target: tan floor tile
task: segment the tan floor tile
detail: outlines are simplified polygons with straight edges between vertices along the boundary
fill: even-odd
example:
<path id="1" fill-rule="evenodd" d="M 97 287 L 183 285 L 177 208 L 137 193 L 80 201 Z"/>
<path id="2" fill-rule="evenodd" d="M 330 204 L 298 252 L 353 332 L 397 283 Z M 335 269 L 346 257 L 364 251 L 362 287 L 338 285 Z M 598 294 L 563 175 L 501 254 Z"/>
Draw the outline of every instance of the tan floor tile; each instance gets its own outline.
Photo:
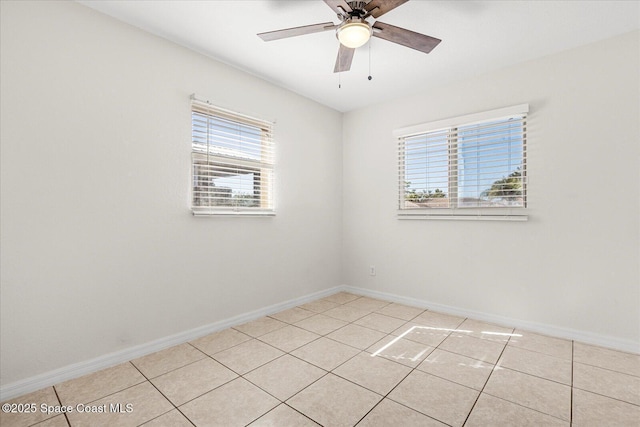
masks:
<path id="1" fill-rule="evenodd" d="M 173 410 L 169 412 L 142 425 L 141 427 L 194 427 L 178 410 Z"/>
<path id="2" fill-rule="evenodd" d="M 59 415 L 52 418 L 50 418 L 44 421 L 34 425 L 33 427 L 69 427 L 66 417 L 63 415 Z M 9 424 L 5 425 L 6 424 L 0 424 L 4 427 L 10 427 L 13 425 Z"/>
<path id="3" fill-rule="evenodd" d="M 357 349 L 337 342 L 333 340 L 323 337 L 304 346 L 290 353 L 291 354 L 325 370 L 330 371 L 354 356 L 360 352 Z"/>
<path id="4" fill-rule="evenodd" d="M 41 411 L 40 405 L 44 404 L 48 407 L 54 407 L 61 406 L 52 386 L 5 402 L 11 405 L 16 404 L 11 408 L 11 412 L 0 411 L 0 426 L 28 426 L 55 416 L 57 414 L 47 414 L 47 411 Z M 24 405 L 29 405 L 29 409 L 19 412 L 19 408 L 24 408 Z"/>
<path id="5" fill-rule="evenodd" d="M 370 312 L 378 310 L 390 304 L 389 302 L 377 299 L 366 297 L 362 297 L 357 299 L 356 299 L 345 304 L 345 307 L 351 307 L 359 309 L 368 311 Z"/>
<path id="6" fill-rule="evenodd" d="M 347 322 L 320 314 L 314 316 L 303 320 L 296 323 L 295 325 L 302 328 L 320 335 L 325 335 L 330 333 L 348 324 Z"/>
<path id="7" fill-rule="evenodd" d="M 328 374 L 287 401 L 286 403 L 321 425 L 338 427 L 343 426 L 353 426 L 373 408 L 383 397 L 332 374 Z"/>
<path id="8" fill-rule="evenodd" d="M 385 337 L 385 333 L 377 331 L 353 324 L 350 324 L 327 335 L 327 337 L 332 339 L 359 349 L 363 350 Z"/>
<path id="9" fill-rule="evenodd" d="M 486 394 L 482 392 L 464 427 L 508 426 L 511 427 L 569 427 L 569 422 L 533 410 Z"/>
<path id="10" fill-rule="evenodd" d="M 319 425 L 295 410 L 285 404 L 281 404 L 249 425 L 251 427 L 318 427 Z"/>
<path id="11" fill-rule="evenodd" d="M 105 412 L 99 413 L 84 412 L 80 413 L 76 411 L 68 413 L 69 421 L 73 427 L 83 427 L 120 426 L 118 427 L 137 426 L 173 409 L 171 403 L 166 399 L 147 381 L 132 387 L 91 403 L 90 407 L 104 408 Z M 120 410 L 115 409 L 120 404 Z"/>
<path id="12" fill-rule="evenodd" d="M 640 377 L 632 376 L 609 370 L 579 363 L 574 363 L 573 374 L 573 387 L 620 400 L 640 406 Z"/>
<path id="13" fill-rule="evenodd" d="M 440 344 L 439 348 L 445 350 L 479 360 L 489 363 L 495 364 L 503 350 L 506 343 L 480 339 L 469 336 L 457 336 L 451 335 Z"/>
<path id="14" fill-rule="evenodd" d="M 153 378 L 196 361 L 207 357 L 206 355 L 192 346 L 185 343 L 136 359 L 131 362 L 148 378 Z"/>
<path id="15" fill-rule="evenodd" d="M 522 330 L 516 329 L 514 334 L 508 342 L 508 346 L 512 346 L 565 359 L 572 359 L 572 341 L 538 334 Z"/>
<path id="16" fill-rule="evenodd" d="M 380 357 L 375 357 L 368 353 L 361 353 L 335 369 L 333 373 L 379 394 L 385 395 L 411 372 L 411 368 L 390 361 Z"/>
<path id="17" fill-rule="evenodd" d="M 356 299 L 360 298 L 360 296 L 346 292 L 340 292 L 323 298 L 323 300 L 328 301 L 330 301 L 339 304 L 344 304 L 352 301 Z"/>
<path id="18" fill-rule="evenodd" d="M 147 381 L 144 377 L 131 363 L 127 362 L 122 364 L 58 384 L 55 388 L 63 405 L 74 405 L 78 403 L 88 403 L 137 384 Z"/>
<path id="19" fill-rule="evenodd" d="M 462 324 L 461 323 L 451 335 L 460 334 L 466 336 L 472 336 L 477 338 L 505 343 L 508 341 L 513 334 L 514 329 L 472 319 L 466 319 Z"/>
<path id="20" fill-rule="evenodd" d="M 507 345 L 498 363 L 499 366 L 562 383 L 567 385 L 571 385 L 572 375 L 572 365 L 571 360 L 563 359 Z"/>
<path id="21" fill-rule="evenodd" d="M 388 305 L 381 308 L 376 311 L 377 313 L 401 319 L 407 321 L 411 320 L 425 311 L 420 308 L 396 303 L 392 303 Z"/>
<path id="22" fill-rule="evenodd" d="M 449 329 L 422 325 L 420 323 L 408 322 L 392 332 L 392 335 L 399 336 L 406 339 L 428 345 L 433 347 L 437 346 L 448 337 L 451 332 Z"/>
<path id="23" fill-rule="evenodd" d="M 180 407 L 185 416 L 198 426 L 244 426 L 257 419 L 279 404 L 279 401 L 242 378 L 238 378 Z"/>
<path id="24" fill-rule="evenodd" d="M 366 351 L 376 356 L 391 360 L 413 368 L 417 367 L 435 348 L 423 344 L 393 336 L 388 336 L 370 347 Z"/>
<path id="25" fill-rule="evenodd" d="M 446 425 L 436 420 L 386 398 L 385 398 L 356 426 L 361 427 L 388 427 L 392 426 L 411 427 L 446 427 Z"/>
<path id="26" fill-rule="evenodd" d="M 248 341 L 253 338 L 234 329 L 229 328 L 203 337 L 190 342 L 190 344 L 207 354 L 211 356 L 218 352 L 223 351 L 242 343 Z"/>
<path id="27" fill-rule="evenodd" d="M 290 352 L 320 337 L 319 335 L 300 328 L 295 326 L 290 325 L 261 336 L 259 340 L 271 345 L 285 352 Z"/>
<path id="28" fill-rule="evenodd" d="M 497 367 L 492 374 L 483 392 L 502 399 L 536 410 L 563 420 L 569 421 L 571 414 L 571 388 L 565 385 L 508 369 L 504 369 Z"/>
<path id="29" fill-rule="evenodd" d="M 222 365 L 214 360 L 206 358 L 150 380 L 174 405 L 179 406 L 199 396 L 236 378 L 237 374 Z"/>
<path id="30" fill-rule="evenodd" d="M 295 307 L 290 309 L 273 314 L 268 316 L 277 320 L 291 324 L 312 316 L 316 314 L 315 312 L 303 309 L 304 308 Z"/>
<path id="31" fill-rule="evenodd" d="M 303 309 L 317 313 L 322 313 L 333 308 L 340 306 L 340 304 L 322 299 L 303 304 L 304 305 L 298 306 Z"/>
<path id="32" fill-rule="evenodd" d="M 480 392 L 464 386 L 415 370 L 388 395 L 390 399 L 416 410 L 446 424 L 453 426 L 462 426 Z"/>
<path id="33" fill-rule="evenodd" d="M 284 354 L 283 352 L 273 347 L 258 340 L 255 339 L 245 342 L 229 349 L 216 354 L 212 357 L 230 369 L 241 375 L 242 375 Z"/>
<path id="34" fill-rule="evenodd" d="M 292 356 L 285 355 L 264 365 L 245 375 L 244 378 L 248 380 L 282 401 L 286 400 L 307 386 L 325 375 L 326 371 Z"/>
<path id="35" fill-rule="evenodd" d="M 353 323 L 386 333 L 390 333 L 406 323 L 404 320 L 399 319 L 377 313 L 372 313 L 368 315 L 361 318 Z"/>
<path id="36" fill-rule="evenodd" d="M 640 355 L 622 352 L 586 344 L 574 342 L 574 362 L 577 362 L 590 365 L 612 370 L 631 375 L 640 376 Z"/>
<path id="37" fill-rule="evenodd" d="M 439 328 L 448 329 L 450 332 L 454 330 L 463 322 L 464 322 L 465 318 L 431 311 L 430 311 L 426 311 L 421 314 L 411 321 L 424 326 L 430 326 L 435 328 Z"/>
<path id="38" fill-rule="evenodd" d="M 578 389 L 573 389 L 573 410 L 572 425 L 575 427 L 627 427 L 639 425 L 640 415 L 640 407 L 624 402 Z"/>
<path id="39" fill-rule="evenodd" d="M 348 322 L 352 322 L 360 318 L 365 316 L 370 313 L 370 311 L 364 310 L 358 308 L 342 306 L 337 307 L 324 312 L 323 314 L 334 318 Z"/>
<path id="40" fill-rule="evenodd" d="M 481 391 L 493 369 L 494 365 L 482 362 L 481 361 L 445 351 L 436 349 L 419 365 L 417 369 L 462 385 Z"/>
<path id="41" fill-rule="evenodd" d="M 287 324 L 278 320 L 274 319 L 270 317 L 263 317 L 253 321 L 245 323 L 240 325 L 234 326 L 234 329 L 251 336 L 255 338 L 281 328 L 287 326 Z"/>

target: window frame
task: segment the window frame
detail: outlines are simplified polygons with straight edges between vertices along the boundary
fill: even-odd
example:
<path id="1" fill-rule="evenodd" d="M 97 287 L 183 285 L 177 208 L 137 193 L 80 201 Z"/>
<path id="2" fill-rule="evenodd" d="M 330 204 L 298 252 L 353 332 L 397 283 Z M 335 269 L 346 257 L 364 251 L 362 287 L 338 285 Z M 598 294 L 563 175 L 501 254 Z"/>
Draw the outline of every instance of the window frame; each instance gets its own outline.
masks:
<path id="1" fill-rule="evenodd" d="M 191 117 L 190 210 L 194 216 L 275 216 L 275 159 L 274 122 L 256 118 L 213 105 L 207 101 L 202 101 L 191 96 Z M 220 193 L 221 186 L 215 192 L 211 190 L 210 184 L 197 185 L 210 177 L 233 176 L 245 175 L 244 173 L 234 175 L 228 172 L 234 168 L 253 174 L 253 192 L 259 203 L 257 207 L 242 205 L 229 206 L 217 204 L 196 204 L 199 199 L 214 198 Z M 210 145 L 218 139 L 229 138 L 229 133 L 223 137 L 211 137 L 209 129 L 196 131 L 196 119 L 197 115 L 238 126 L 238 139 L 231 138 L 232 144 L 243 145 L 240 127 L 252 128 L 260 132 L 260 137 L 243 143 L 249 146 L 245 148 L 229 148 L 221 145 L 215 146 Z M 202 137 L 206 142 L 206 149 L 202 149 Z M 256 141 L 259 141 L 259 147 L 256 151 Z M 205 194 L 199 198 L 195 193 Z M 259 158 L 254 158 L 257 150 Z M 196 132 L 200 140 L 196 141 Z M 248 199 L 240 201 L 245 204 Z"/>
<path id="2" fill-rule="evenodd" d="M 524 221 L 528 220 L 527 175 L 527 132 L 526 123 L 529 111 L 529 104 L 521 104 L 503 108 L 410 126 L 394 130 L 393 135 L 398 147 L 397 156 L 398 185 L 397 200 L 397 219 L 439 219 L 462 220 L 489 220 Z M 494 207 L 468 207 L 460 206 L 403 208 L 406 192 L 406 176 L 404 166 L 404 139 L 439 131 L 448 131 L 462 127 L 497 121 L 520 115 L 524 117 L 523 123 L 522 164 L 523 162 L 522 174 L 524 197 L 523 206 Z M 459 142 L 448 134 L 446 138 L 447 158 L 447 172 L 449 177 L 453 176 L 452 171 L 456 173 L 454 179 L 447 179 L 447 192 L 454 195 L 456 202 L 458 189 L 457 176 L 458 168 L 457 163 Z"/>

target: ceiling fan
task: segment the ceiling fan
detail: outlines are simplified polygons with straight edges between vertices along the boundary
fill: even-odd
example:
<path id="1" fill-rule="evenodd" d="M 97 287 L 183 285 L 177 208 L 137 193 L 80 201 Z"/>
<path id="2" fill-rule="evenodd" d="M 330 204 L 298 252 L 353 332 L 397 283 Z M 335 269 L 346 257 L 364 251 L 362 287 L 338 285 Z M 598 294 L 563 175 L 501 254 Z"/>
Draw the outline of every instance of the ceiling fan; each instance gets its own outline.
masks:
<path id="1" fill-rule="evenodd" d="M 270 41 L 336 29 L 336 35 L 340 42 L 339 50 L 333 73 L 346 71 L 350 69 L 355 49 L 365 44 L 372 36 L 380 38 L 427 53 L 431 52 L 442 40 L 378 21 L 371 24 L 366 20 L 371 16 L 377 18 L 403 4 L 409 0 L 373 0 L 363 1 L 323 0 L 336 14 L 341 23 L 337 24 L 329 22 L 266 32 L 257 35 L 265 41 Z"/>

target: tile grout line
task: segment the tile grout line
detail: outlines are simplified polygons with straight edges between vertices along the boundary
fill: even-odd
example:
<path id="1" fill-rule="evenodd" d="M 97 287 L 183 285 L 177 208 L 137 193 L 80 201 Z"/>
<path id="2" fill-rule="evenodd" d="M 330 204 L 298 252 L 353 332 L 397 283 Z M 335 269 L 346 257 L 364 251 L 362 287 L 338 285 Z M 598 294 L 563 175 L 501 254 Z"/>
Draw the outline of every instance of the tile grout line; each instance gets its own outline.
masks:
<path id="1" fill-rule="evenodd" d="M 574 387 L 570 384 L 564 383 L 551 379 L 544 377 L 519 370 L 514 368 L 503 366 L 502 365 L 501 369 L 515 372 L 531 377 L 551 382 L 555 384 L 561 385 L 567 387 L 572 388 Z"/>
<path id="2" fill-rule="evenodd" d="M 512 339 L 510 335 L 505 343 L 503 348 L 498 357 L 494 366 L 486 380 L 483 386 L 475 400 L 464 421 L 461 426 L 464 427 L 468 420 L 476 405 L 491 377 L 497 368 L 501 358 L 505 351 L 510 340 Z M 512 328 L 512 334 L 515 330 L 515 328 Z"/>
<path id="3" fill-rule="evenodd" d="M 178 406 L 165 395 L 136 365 L 130 362 L 134 367 L 146 380 L 149 384 L 153 387 L 172 405 L 174 409 L 172 409 L 155 417 L 145 421 L 139 425 L 142 425 L 169 413 L 175 409 L 181 414 L 195 427 L 195 424 L 180 410 Z M 203 358 L 199 360 L 204 360 Z M 184 365 L 187 366 L 189 365 Z"/>
<path id="4" fill-rule="evenodd" d="M 573 424 L 573 409 L 574 403 L 573 401 L 574 393 L 574 342 L 572 339 L 571 344 L 571 378 L 570 401 L 570 414 L 569 423 L 571 427 Z"/>
<path id="5" fill-rule="evenodd" d="M 57 399 L 60 406 L 62 406 L 62 403 L 55 386 L 56 385 L 52 386 L 54 393 L 55 394 Z M 71 426 L 71 423 L 69 419 L 66 411 L 63 413 L 68 426 Z M 45 421 L 51 419 L 49 418 L 46 419 L 42 421 Z"/>
<path id="6" fill-rule="evenodd" d="M 581 362 L 575 362 L 575 363 L 599 369 L 613 373 L 627 376 L 640 379 L 640 375 L 637 375 L 626 372 L 624 372 L 617 370 L 589 363 Z M 612 350 L 615 351 L 617 350 Z"/>
<path id="7" fill-rule="evenodd" d="M 591 394 L 605 398 L 611 400 L 625 404 L 634 406 L 640 408 L 640 404 L 633 403 L 625 400 L 600 393 L 593 391 L 577 387 L 573 387 L 572 390 L 579 390 L 582 392 Z"/>
<path id="8" fill-rule="evenodd" d="M 238 346 L 252 339 L 254 339 L 253 337 L 240 331 L 236 330 L 232 328 L 229 328 L 225 330 L 232 329 L 236 332 L 246 336 L 250 339 L 245 340 L 222 350 L 218 351 L 212 354 L 216 354 Z M 212 357 L 213 356 L 198 347 L 192 343 L 203 337 L 198 338 L 198 339 L 187 342 L 186 344 L 188 344 L 195 349 L 201 352 L 207 356 Z M 218 333 L 225 331 L 223 329 L 222 331 L 218 331 L 209 335 L 214 335 Z"/>
<path id="9" fill-rule="evenodd" d="M 516 350 L 526 351 L 550 357 L 557 359 L 564 360 L 569 360 L 573 358 L 568 358 L 546 353 L 541 351 L 534 350 L 529 348 L 522 347 L 516 344 L 509 344 L 511 348 L 518 349 Z"/>
<path id="10" fill-rule="evenodd" d="M 303 413 L 299 411 L 295 408 L 291 406 L 285 402 L 280 403 L 291 409 L 297 413 L 303 416 L 312 422 L 320 426 L 323 426 L 308 416 Z"/>
<path id="11" fill-rule="evenodd" d="M 189 362 L 176 368 L 174 368 L 153 377 L 149 377 L 146 375 L 131 361 L 130 362 L 150 383 L 152 379 L 156 379 L 167 374 L 171 373 L 186 367 L 202 361 L 208 358 L 210 358 L 210 356 L 196 348 L 199 351 L 205 356 L 197 360 Z"/>

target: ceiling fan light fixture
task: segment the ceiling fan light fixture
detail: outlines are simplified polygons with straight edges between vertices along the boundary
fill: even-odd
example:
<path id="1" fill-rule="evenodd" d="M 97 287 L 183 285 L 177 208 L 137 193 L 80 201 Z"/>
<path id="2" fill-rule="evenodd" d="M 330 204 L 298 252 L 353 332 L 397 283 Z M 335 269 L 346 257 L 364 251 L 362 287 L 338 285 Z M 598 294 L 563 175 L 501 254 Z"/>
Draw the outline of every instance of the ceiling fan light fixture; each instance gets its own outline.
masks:
<path id="1" fill-rule="evenodd" d="M 345 23 L 337 29 L 336 35 L 341 44 L 349 48 L 357 48 L 362 46 L 367 43 L 372 33 L 372 29 L 366 21 L 362 20 L 352 20 Z"/>

